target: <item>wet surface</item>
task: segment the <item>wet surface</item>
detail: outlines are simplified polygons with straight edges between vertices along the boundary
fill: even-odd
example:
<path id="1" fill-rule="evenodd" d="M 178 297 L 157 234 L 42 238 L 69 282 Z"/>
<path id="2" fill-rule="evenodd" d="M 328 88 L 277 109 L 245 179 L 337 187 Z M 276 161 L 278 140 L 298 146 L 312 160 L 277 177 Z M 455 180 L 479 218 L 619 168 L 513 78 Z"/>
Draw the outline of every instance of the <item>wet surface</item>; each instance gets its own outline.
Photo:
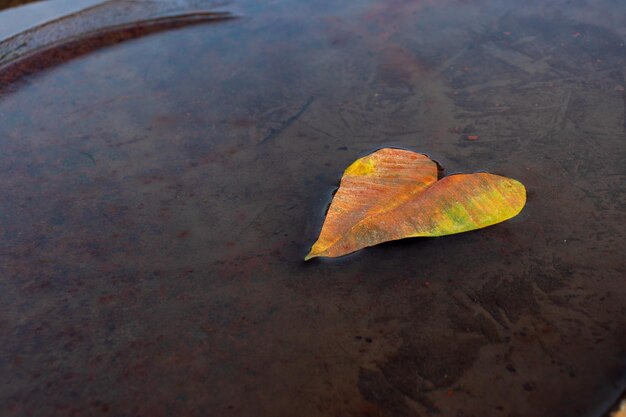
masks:
<path id="1" fill-rule="evenodd" d="M 2 40 L 2 48 L 11 45 L 4 42 L 6 38 L 22 34 L 37 26 L 45 25 L 68 16 L 74 16 L 82 10 L 85 10 L 107 0 L 46 0 L 37 2 L 23 1 L 9 2 L 9 4 L 3 4 L 0 0 L 0 11 L 4 8 L 9 8 L 9 10 L 3 10 L 2 13 L 0 29 L 0 40 Z M 41 39 L 41 32 L 37 32 L 37 38 Z M 0 50 L 0 58 L 4 55 Z"/>
<path id="2" fill-rule="evenodd" d="M 32 2 L 37 0 L 0 0 L 0 10 L 21 6 Z"/>
<path id="3" fill-rule="evenodd" d="M 133 416 L 482 416 L 535 417 L 603 415 L 624 391 L 626 362 L 626 299 L 624 251 L 626 4 L 619 1 L 506 2 L 422 1 L 369 1 L 354 5 L 290 0 L 263 4 L 232 3 L 220 6 L 240 18 L 171 28 L 107 43 L 100 38 L 81 48 L 42 49 L 22 61 L 11 60 L 1 68 L 0 134 L 0 414 L 9 416 L 96 415 Z M 400 146 L 431 155 L 450 173 L 484 170 L 521 180 L 528 189 L 528 205 L 517 218 L 487 229 L 443 238 L 407 240 L 367 249 L 340 260 L 301 261 L 321 228 L 323 213 L 345 167 L 353 160 L 381 146 Z"/>

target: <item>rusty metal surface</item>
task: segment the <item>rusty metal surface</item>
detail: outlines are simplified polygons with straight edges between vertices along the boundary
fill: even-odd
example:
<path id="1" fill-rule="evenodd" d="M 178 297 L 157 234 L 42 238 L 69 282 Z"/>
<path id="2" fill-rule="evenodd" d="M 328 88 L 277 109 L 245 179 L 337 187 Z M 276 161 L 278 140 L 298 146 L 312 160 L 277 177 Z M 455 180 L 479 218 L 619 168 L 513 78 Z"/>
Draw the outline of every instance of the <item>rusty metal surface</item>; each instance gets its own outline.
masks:
<path id="1" fill-rule="evenodd" d="M 552 417 L 604 415 L 625 389 L 626 303 L 624 236 L 626 5 L 618 1 L 533 2 L 483 1 L 367 1 L 357 5 L 287 0 L 264 4 L 236 3 L 220 8 L 237 12 L 239 19 L 150 31 L 89 38 L 71 48 L 62 41 L 23 60 L 10 60 L 0 74 L 0 416 L 456 416 Z M 325 208 L 344 168 L 353 160 L 380 146 L 401 146 L 429 154 L 449 172 L 485 170 L 522 180 L 528 190 L 527 208 L 514 220 L 476 232 L 442 238 L 408 240 L 372 248 L 337 261 L 301 261 L 319 231 Z"/>
<path id="2" fill-rule="evenodd" d="M 40 2 L 4 12 L 0 26 L 0 69 L 13 62 L 39 54 L 45 51 L 57 55 L 54 60 L 62 62 L 70 59 L 65 51 L 69 49 L 76 50 L 75 56 L 87 53 L 93 49 L 116 44 L 126 40 L 148 35 L 153 33 L 211 21 L 213 17 L 234 17 L 231 13 L 220 11 L 218 2 L 202 0 L 144 0 L 139 2 L 132 0 L 98 0 L 64 1 L 53 0 Z M 36 64 L 21 63 L 21 65 L 48 68 L 54 65 L 49 56 L 39 56 Z M 3 81 L 3 85 L 11 84 L 11 81 Z"/>

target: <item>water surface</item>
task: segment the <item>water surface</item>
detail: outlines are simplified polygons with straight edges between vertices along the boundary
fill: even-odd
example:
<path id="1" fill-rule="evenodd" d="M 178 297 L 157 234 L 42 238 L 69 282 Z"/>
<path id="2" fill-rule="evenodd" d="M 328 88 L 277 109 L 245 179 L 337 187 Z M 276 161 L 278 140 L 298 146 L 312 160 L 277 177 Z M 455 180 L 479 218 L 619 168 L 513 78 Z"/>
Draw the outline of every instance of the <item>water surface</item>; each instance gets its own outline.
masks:
<path id="1" fill-rule="evenodd" d="M 624 231 L 626 4 L 620 1 L 400 1 L 347 2 L 278 0 L 220 4 L 218 10 L 235 12 L 239 19 L 171 27 L 135 36 L 90 38 L 84 49 L 58 47 L 3 66 L 0 79 L 0 414 L 9 416 L 98 415 L 133 416 L 506 416 L 511 417 L 602 416 L 625 390 L 626 306 Z M 409 240 L 373 247 L 339 260 L 302 261 L 320 230 L 323 215 L 345 167 L 355 159 L 382 146 L 398 146 L 428 154 L 450 173 L 484 170 L 521 180 L 528 189 L 528 205 L 517 218 L 487 229 L 443 238 Z"/>

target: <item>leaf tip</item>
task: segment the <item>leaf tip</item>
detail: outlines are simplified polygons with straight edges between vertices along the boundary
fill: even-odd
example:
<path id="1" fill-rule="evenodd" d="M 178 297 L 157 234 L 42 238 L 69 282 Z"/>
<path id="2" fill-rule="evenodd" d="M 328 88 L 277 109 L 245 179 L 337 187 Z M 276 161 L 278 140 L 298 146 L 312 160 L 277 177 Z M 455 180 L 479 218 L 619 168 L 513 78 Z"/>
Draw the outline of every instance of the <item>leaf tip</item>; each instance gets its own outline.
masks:
<path id="1" fill-rule="evenodd" d="M 307 261 L 313 258 L 319 256 L 317 255 L 312 253 L 312 250 L 310 253 L 305 256 L 304 261 Z"/>

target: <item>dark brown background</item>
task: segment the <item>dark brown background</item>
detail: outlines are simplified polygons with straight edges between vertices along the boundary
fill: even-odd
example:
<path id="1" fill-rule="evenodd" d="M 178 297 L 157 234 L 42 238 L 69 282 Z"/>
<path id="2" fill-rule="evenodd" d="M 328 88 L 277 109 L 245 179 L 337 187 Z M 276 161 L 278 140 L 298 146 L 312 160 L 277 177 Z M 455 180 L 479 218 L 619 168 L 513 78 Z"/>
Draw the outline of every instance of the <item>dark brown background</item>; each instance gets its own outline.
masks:
<path id="1" fill-rule="evenodd" d="M 33 2 L 34 0 L 0 0 L 0 9 L 4 9 L 18 6 Z"/>
<path id="2" fill-rule="evenodd" d="M 189 26 L 183 24 L 89 38 L 90 45 L 58 46 L 1 68 L 0 136 L 0 414 L 10 416 L 442 416 L 575 417 L 603 415 L 625 389 L 626 297 L 624 258 L 624 174 L 626 37 L 626 4 L 619 1 L 388 1 L 346 2 L 281 0 L 268 3 L 227 3 L 215 8 L 234 12 L 239 19 Z M 431 155 L 450 173 L 484 170 L 522 180 L 528 190 L 528 205 L 517 218 L 492 228 L 445 238 L 409 240 L 373 247 L 341 260 L 301 261 L 322 226 L 323 214 L 344 168 L 353 160 L 381 146 L 401 146 Z"/>

